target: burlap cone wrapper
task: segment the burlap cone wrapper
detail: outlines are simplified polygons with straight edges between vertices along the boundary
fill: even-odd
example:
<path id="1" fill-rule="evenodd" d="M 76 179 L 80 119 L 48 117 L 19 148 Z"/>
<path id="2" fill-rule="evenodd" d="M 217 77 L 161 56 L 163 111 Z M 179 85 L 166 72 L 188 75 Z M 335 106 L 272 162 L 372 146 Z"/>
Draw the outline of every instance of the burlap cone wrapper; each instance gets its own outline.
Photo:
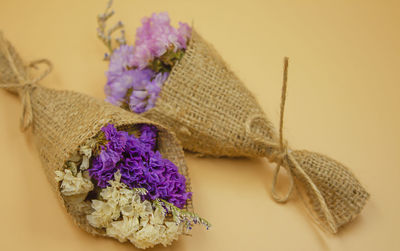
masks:
<path id="1" fill-rule="evenodd" d="M 28 69 L 11 45 L 5 40 L 0 31 L 0 82 L 0 86 L 15 94 L 19 94 L 24 101 L 24 114 L 28 114 L 29 107 L 27 99 L 29 99 L 33 117 L 31 127 L 35 143 L 38 149 L 45 173 L 49 181 L 56 192 L 59 199 L 72 217 L 76 224 L 86 231 L 94 235 L 105 236 L 105 231 L 91 227 L 87 221 L 86 216 L 79 212 L 74 211 L 63 198 L 61 194 L 59 184 L 55 179 L 55 170 L 62 170 L 63 165 L 78 148 L 87 140 L 97 135 L 102 127 L 110 123 L 114 124 L 119 129 L 126 130 L 143 123 L 154 125 L 159 129 L 158 140 L 158 149 L 164 157 L 169 159 L 178 166 L 180 173 L 186 177 L 187 190 L 191 191 L 187 167 L 185 163 L 183 150 L 173 133 L 169 133 L 164 127 L 147 119 L 123 110 L 107 103 L 85 95 L 71 91 L 62 91 L 52 90 L 29 82 Z M 9 63 L 6 53 L 10 55 L 18 72 L 18 78 Z M 192 211 L 192 202 L 188 199 L 186 208 Z"/>
<path id="2" fill-rule="evenodd" d="M 358 215 L 364 206 L 369 195 L 349 170 L 343 165 L 338 162 L 323 155 L 307 151 L 291 151 L 285 143 L 281 149 L 278 134 L 259 105 L 255 98 L 221 58 L 211 45 L 207 42 L 193 29 L 191 40 L 183 57 L 174 67 L 160 94 L 155 107 L 141 115 L 162 124 L 175 132 L 185 149 L 206 155 L 217 156 L 225 156 L 266 157 L 271 161 L 279 163 L 295 176 L 295 181 L 303 185 L 307 193 L 313 213 L 320 223 L 331 232 L 336 233 L 340 227 L 349 222 Z"/>

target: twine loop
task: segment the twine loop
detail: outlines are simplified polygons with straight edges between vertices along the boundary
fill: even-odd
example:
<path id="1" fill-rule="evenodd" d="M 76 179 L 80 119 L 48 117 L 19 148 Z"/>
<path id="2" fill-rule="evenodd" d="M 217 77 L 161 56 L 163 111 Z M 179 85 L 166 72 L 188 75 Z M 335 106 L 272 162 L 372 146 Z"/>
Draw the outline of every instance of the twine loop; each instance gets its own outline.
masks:
<path id="1" fill-rule="evenodd" d="M 287 202 L 293 191 L 294 185 L 294 178 L 292 172 L 292 171 L 289 167 L 288 159 L 288 155 L 291 151 L 288 149 L 287 142 L 284 143 L 284 144 L 279 147 L 280 148 L 275 150 L 270 154 L 270 158 L 269 160 L 274 163 L 276 163 L 276 167 L 274 171 L 274 174 L 272 183 L 271 194 L 274 200 L 280 203 L 284 203 Z M 284 196 L 279 195 L 276 191 L 277 184 L 279 172 L 281 167 L 285 169 L 289 176 L 289 182 L 290 180 L 289 188 L 287 192 Z"/>
<path id="2" fill-rule="evenodd" d="M 45 59 L 41 59 L 33 61 L 27 67 L 38 69 L 37 65 L 41 64 L 45 64 L 47 67 L 44 72 L 40 74 L 37 78 L 31 79 L 27 76 L 27 72 L 24 71 L 20 72 L 17 67 L 15 60 L 15 56 L 10 51 L 10 46 L 8 42 L 4 40 L 5 41 L 0 41 L 0 51 L 4 56 L 8 62 L 9 69 L 10 67 L 12 71 L 11 73 L 18 79 L 18 83 L 10 83 L 0 84 L 0 88 L 9 89 L 16 89 L 21 99 L 22 105 L 22 113 L 20 121 L 22 131 L 27 130 L 31 125 L 33 121 L 33 113 L 31 101 L 31 95 L 33 91 L 37 86 L 37 83 L 47 76 L 52 70 L 52 64 L 49 60 Z M 0 40 L 3 40 L 2 34 L 0 34 Z"/>
<path id="3" fill-rule="evenodd" d="M 286 98 L 287 80 L 288 59 L 286 56 L 284 59 L 284 70 L 282 91 L 280 113 L 279 140 L 273 139 L 269 140 L 262 136 L 252 133 L 251 126 L 255 121 L 260 120 L 267 121 L 264 114 L 255 114 L 249 117 L 246 122 L 246 133 L 256 142 L 262 144 L 268 148 L 268 158 L 270 162 L 276 163 L 276 167 L 274 171 L 274 174 L 272 183 L 271 194 L 273 198 L 276 202 L 283 203 L 287 202 L 291 195 L 293 191 L 294 185 L 294 179 L 292 171 L 289 163 L 291 150 L 289 149 L 287 141 L 283 137 L 283 123 L 285 102 Z M 281 196 L 276 192 L 276 188 L 278 179 L 279 172 L 281 167 L 285 168 L 289 176 L 290 183 L 288 191 L 285 195 Z"/>
<path id="4" fill-rule="evenodd" d="M 310 177 L 297 161 L 289 147 L 287 142 L 283 137 L 283 126 L 285 105 L 287 86 L 288 64 L 288 58 L 284 57 L 284 63 L 283 82 L 280 109 L 279 138 L 277 141 L 273 136 L 271 140 L 264 136 L 253 133 L 250 126 L 257 120 L 262 120 L 267 121 L 265 115 L 261 114 L 255 114 L 250 116 L 246 121 L 245 128 L 247 135 L 255 142 L 264 145 L 268 152 L 268 159 L 277 165 L 274 171 L 274 175 L 272 183 L 271 194 L 273 198 L 276 202 L 283 203 L 287 202 L 293 192 L 295 184 L 294 181 L 294 173 L 302 179 L 306 184 L 307 189 L 314 193 L 321 207 L 321 209 L 327 221 L 329 230 L 334 233 L 336 233 L 335 221 L 330 211 L 322 194 Z M 276 192 L 276 188 L 278 179 L 278 175 L 281 167 L 285 168 L 288 174 L 290 181 L 288 192 L 284 195 L 280 195 Z M 299 192 L 302 202 L 306 203 L 302 198 Z"/>
<path id="5" fill-rule="evenodd" d="M 246 131 L 248 135 L 252 138 L 252 140 L 263 145 L 267 147 L 269 152 L 268 157 L 269 161 L 276 164 L 272 183 L 271 194 L 273 198 L 276 202 L 283 203 L 287 202 L 291 195 L 293 191 L 294 185 L 294 179 L 292 171 L 289 163 L 290 159 L 289 156 L 292 152 L 289 148 L 287 141 L 283 139 L 278 142 L 273 139 L 269 140 L 264 137 L 251 132 L 251 127 L 254 122 L 258 120 L 266 120 L 265 116 L 256 114 L 249 117 L 246 123 Z M 276 192 L 276 188 L 278 179 L 278 175 L 282 166 L 286 171 L 288 173 L 290 182 L 288 191 L 285 195 L 281 196 Z"/>

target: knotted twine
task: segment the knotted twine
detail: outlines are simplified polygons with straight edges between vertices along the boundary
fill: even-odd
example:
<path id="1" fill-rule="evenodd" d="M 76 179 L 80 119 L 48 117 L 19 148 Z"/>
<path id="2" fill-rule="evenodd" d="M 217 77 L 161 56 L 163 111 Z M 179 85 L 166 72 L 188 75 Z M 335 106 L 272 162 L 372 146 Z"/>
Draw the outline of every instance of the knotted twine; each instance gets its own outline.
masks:
<path id="1" fill-rule="evenodd" d="M 45 59 L 36 60 L 31 62 L 28 66 L 34 68 L 39 64 L 46 64 L 48 68 L 38 77 L 32 80 L 31 80 L 24 74 L 20 74 L 17 69 L 10 53 L 4 46 L 6 44 L 2 44 L 1 50 L 8 61 L 9 65 L 12 70 L 12 74 L 17 77 L 18 83 L 12 83 L 4 84 L 0 85 L 0 88 L 4 88 L 9 89 L 12 93 L 12 89 L 16 89 L 19 94 L 21 98 L 22 106 L 22 115 L 20 120 L 21 130 L 24 131 L 28 129 L 32 123 L 33 117 L 31 102 L 31 92 L 36 88 L 36 84 L 41 80 L 47 76 L 52 70 L 52 64 L 49 60 Z"/>
<path id="2" fill-rule="evenodd" d="M 315 217 L 322 226 L 334 234 L 342 227 L 354 219 L 361 211 L 368 199 L 369 195 L 356 178 L 344 165 L 323 155 L 303 150 L 292 150 L 288 148 L 287 143 L 283 138 L 283 119 L 286 96 L 287 66 L 286 59 L 282 95 L 279 136 L 252 94 L 243 83 L 230 69 L 213 47 L 208 43 L 193 29 L 191 39 L 183 57 L 173 68 L 167 81 L 163 86 L 155 107 L 141 115 L 166 126 L 176 133 L 184 148 L 202 155 L 240 157 L 265 157 L 278 164 L 273 178 L 272 197 L 279 202 L 286 202 L 289 198 L 295 182 L 304 188 Z M 277 194 L 275 188 L 280 167 L 286 168 L 290 178 L 289 193 L 282 197 Z"/>
<path id="3" fill-rule="evenodd" d="M 54 90 L 38 85 L 39 81 L 45 77 L 51 70 L 51 63 L 47 60 L 36 61 L 26 66 L 14 48 L 3 36 L 0 31 L 0 87 L 20 96 L 23 104 L 21 127 L 24 130 L 31 128 L 34 141 L 38 149 L 43 168 L 49 181 L 56 193 L 58 198 L 79 227 L 94 235 L 105 236 L 105 230 L 92 227 L 87 221 L 86 216 L 88 212 L 71 205 L 61 194 L 59 184 L 55 179 L 55 170 L 62 170 L 65 163 L 87 140 L 98 135 L 102 127 L 110 123 L 114 124 L 119 130 L 129 131 L 141 124 L 155 125 L 159 131 L 157 141 L 157 148 L 163 156 L 177 165 L 180 173 L 186 177 L 186 185 L 187 191 L 191 191 L 190 182 L 182 148 L 175 136 L 162 126 L 149 120 L 130 113 L 103 101 L 75 92 Z M 48 64 L 47 70 L 37 78 L 30 78 L 28 69 L 39 64 Z M 192 200 L 187 200 L 186 209 L 193 211 Z"/>
<path id="4" fill-rule="evenodd" d="M 283 137 L 283 129 L 284 115 L 286 99 L 287 84 L 288 68 L 288 59 L 286 56 L 284 60 L 283 82 L 281 96 L 280 114 L 279 127 L 279 142 L 271 141 L 259 136 L 255 135 L 251 132 L 251 126 L 254 121 L 258 119 L 262 119 L 262 116 L 256 114 L 250 117 L 246 122 L 246 133 L 255 141 L 275 149 L 269 156 L 269 160 L 277 164 L 274 173 L 272 184 L 271 194 L 274 200 L 278 202 L 283 203 L 287 202 L 289 198 L 292 193 L 294 185 L 294 180 L 292 172 L 288 165 L 288 159 L 290 158 L 291 152 L 288 148 L 287 142 Z M 289 188 L 287 193 L 284 197 L 280 197 L 276 192 L 276 186 L 280 169 L 282 165 L 286 170 L 289 175 L 290 183 Z"/>
<path id="5" fill-rule="evenodd" d="M 294 157 L 293 158 L 292 152 L 288 147 L 287 141 L 283 137 L 283 127 L 286 98 L 288 73 L 288 67 L 289 59 L 285 56 L 284 61 L 283 80 L 281 98 L 279 128 L 279 143 L 265 139 L 256 135 L 251 132 L 251 126 L 252 122 L 261 117 L 258 115 L 249 118 L 246 124 L 246 133 L 255 141 L 270 147 L 277 149 L 270 155 L 269 160 L 277 164 L 274 172 L 271 191 L 271 194 L 274 200 L 280 203 L 286 203 L 293 191 L 294 183 L 293 171 L 296 170 L 297 173 L 302 176 L 308 187 L 312 190 L 315 195 L 316 199 L 320 205 L 321 211 L 325 217 L 327 226 L 321 225 L 322 228 L 327 227 L 327 230 L 333 233 L 337 232 L 334 219 L 321 193 L 312 180 L 303 169 Z M 280 169 L 280 167 L 284 167 L 288 173 L 290 182 L 288 191 L 285 196 L 282 197 L 276 193 L 276 186 Z M 303 201 L 308 208 L 307 202 Z M 318 220 L 315 218 L 317 224 L 319 224 Z M 313 216 L 312 211 L 311 214 Z"/>

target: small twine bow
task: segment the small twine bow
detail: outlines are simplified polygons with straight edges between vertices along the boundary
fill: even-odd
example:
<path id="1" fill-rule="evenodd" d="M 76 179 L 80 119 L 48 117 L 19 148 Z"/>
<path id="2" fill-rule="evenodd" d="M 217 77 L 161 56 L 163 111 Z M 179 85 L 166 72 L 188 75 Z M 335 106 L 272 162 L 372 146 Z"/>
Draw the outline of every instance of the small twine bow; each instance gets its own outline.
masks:
<path id="1" fill-rule="evenodd" d="M 31 94 L 33 90 L 37 87 L 37 83 L 49 74 L 52 70 L 52 64 L 49 60 L 45 59 L 36 60 L 31 62 L 28 66 L 37 69 L 37 65 L 42 64 L 46 64 L 47 66 L 46 70 L 39 76 L 37 78 L 31 79 L 27 76 L 26 72 L 20 72 L 17 67 L 15 61 L 14 57 L 11 55 L 8 42 L 4 40 L 5 41 L 0 41 L 2 53 L 8 62 L 10 69 L 11 67 L 12 72 L 17 79 L 19 83 L 12 83 L 0 84 L 0 88 L 11 89 L 20 89 L 17 91 L 20 96 L 23 108 L 22 109 L 22 115 L 20 120 L 21 130 L 24 131 L 28 129 L 32 123 L 33 119 L 33 114 L 31 100 Z"/>
<path id="2" fill-rule="evenodd" d="M 335 221 L 332 214 L 329 209 L 323 196 L 310 177 L 301 166 L 292 154 L 292 150 L 289 149 L 287 141 L 283 137 L 283 126 L 285 106 L 286 99 L 288 72 L 288 64 L 289 60 L 286 56 L 284 60 L 283 83 L 282 88 L 280 110 L 279 137 L 279 142 L 272 140 L 268 140 L 251 132 L 251 124 L 258 119 L 265 119 L 264 115 L 255 114 L 248 119 L 246 123 L 246 133 L 256 142 L 264 145 L 272 150 L 269 156 L 268 155 L 269 160 L 277 165 L 275 169 L 272 183 L 271 194 L 275 201 L 281 203 L 286 203 L 290 197 L 294 189 L 295 184 L 294 181 L 294 171 L 296 175 L 301 176 L 310 189 L 314 192 L 328 224 L 329 231 L 334 233 L 338 232 L 335 226 Z M 281 167 L 285 168 L 289 176 L 290 182 L 288 192 L 283 196 L 278 195 L 276 191 L 278 176 Z M 325 228 L 310 210 L 308 206 L 305 207 L 316 223 L 324 229 Z M 299 194 L 301 200 L 307 205 L 300 192 Z"/>

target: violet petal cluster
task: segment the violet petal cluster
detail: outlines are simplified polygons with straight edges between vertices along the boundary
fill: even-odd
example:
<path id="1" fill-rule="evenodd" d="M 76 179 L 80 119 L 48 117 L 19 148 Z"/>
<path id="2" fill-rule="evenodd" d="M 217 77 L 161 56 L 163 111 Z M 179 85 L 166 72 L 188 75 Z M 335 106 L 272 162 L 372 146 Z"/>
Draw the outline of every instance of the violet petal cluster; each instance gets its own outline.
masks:
<path id="1" fill-rule="evenodd" d="M 149 69 L 140 70 L 136 69 L 134 70 L 128 70 L 123 72 L 119 75 L 108 81 L 105 87 L 106 100 L 112 104 L 119 106 L 126 102 L 128 91 L 131 91 L 128 102 L 130 110 L 136 113 L 142 113 L 154 107 L 155 105 L 163 84 L 168 77 L 169 73 L 155 73 Z"/>
<path id="2" fill-rule="evenodd" d="M 114 173 L 119 170 L 121 174 L 121 181 L 131 188 L 145 188 L 148 192 L 142 199 L 153 200 L 160 198 L 166 200 L 178 207 L 181 208 L 186 204 L 186 200 L 191 197 L 191 193 L 186 192 L 186 178 L 178 172 L 177 166 L 167 159 L 163 158 L 159 151 L 155 150 L 156 146 L 157 130 L 154 126 L 146 125 L 142 125 L 140 129 L 141 133 L 139 138 L 124 131 L 117 131 L 114 125 L 110 124 L 102 128 L 106 139 L 108 141 L 106 145 L 102 147 L 100 154 L 92 159 L 92 166 L 89 170 L 90 176 L 97 181 L 97 185 L 102 188 L 109 186 L 108 182 L 114 178 Z"/>
<path id="3" fill-rule="evenodd" d="M 137 29 L 136 36 L 135 46 L 122 45 L 112 53 L 110 60 L 109 68 L 107 72 L 107 83 L 105 87 L 106 101 L 118 106 L 127 104 L 130 110 L 136 113 L 142 113 L 154 107 L 159 96 L 162 86 L 167 79 L 169 74 L 168 72 L 161 72 L 157 69 L 149 70 L 149 65 L 153 60 L 162 56 L 169 50 L 177 51 L 185 49 L 191 34 L 191 27 L 185 23 L 180 23 L 177 29 L 170 24 L 169 15 L 165 12 L 157 14 L 155 13 L 150 17 L 146 17 L 142 19 L 142 26 Z"/>
<path id="4" fill-rule="evenodd" d="M 133 55 L 134 48 L 133 46 L 125 45 L 121 45 L 119 48 L 114 50 L 111 56 L 110 61 L 109 68 L 106 74 L 106 75 L 109 81 L 119 76 L 129 67 L 131 66 L 131 62 L 132 62 L 134 58 Z"/>
<path id="5" fill-rule="evenodd" d="M 136 113 L 142 113 L 154 107 L 155 105 L 163 84 L 168 77 L 169 73 L 158 73 L 149 78 L 142 81 L 133 81 L 133 90 L 129 100 L 129 106 L 130 110 Z M 135 70 L 141 72 L 150 72 L 155 73 L 147 68 L 143 70 Z"/>
<path id="6" fill-rule="evenodd" d="M 134 79 L 137 79 L 137 75 L 141 75 L 141 73 L 136 71 L 137 70 L 128 70 L 123 72 L 118 75 L 114 75 L 113 78 L 109 78 L 109 79 L 104 89 L 106 96 L 106 101 L 110 102 L 112 104 L 119 106 L 121 106 L 125 100 L 128 90 L 132 88 L 133 83 Z"/>

